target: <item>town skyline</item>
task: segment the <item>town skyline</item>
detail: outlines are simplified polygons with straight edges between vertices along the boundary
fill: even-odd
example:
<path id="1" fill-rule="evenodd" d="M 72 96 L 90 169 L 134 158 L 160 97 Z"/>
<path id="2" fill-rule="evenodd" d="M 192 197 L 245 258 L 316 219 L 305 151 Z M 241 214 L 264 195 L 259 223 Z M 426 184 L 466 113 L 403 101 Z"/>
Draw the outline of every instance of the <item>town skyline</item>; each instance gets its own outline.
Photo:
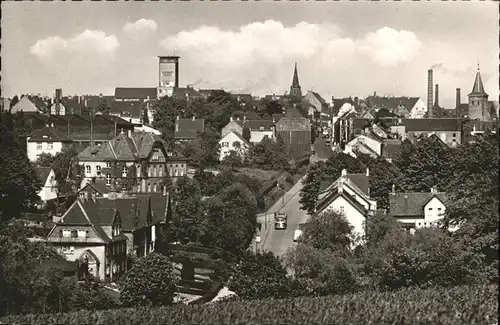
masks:
<path id="1" fill-rule="evenodd" d="M 456 88 L 462 88 L 462 102 L 466 102 L 479 62 L 486 91 L 492 100 L 498 100 L 497 12 L 489 3 L 429 4 L 400 3 L 396 4 L 304 3 L 290 4 L 270 3 L 252 4 L 164 3 L 133 4 L 107 3 L 3 3 L 3 53 L 2 94 L 7 97 L 27 93 L 39 93 L 52 96 L 56 88 L 63 88 L 63 94 L 113 94 L 115 87 L 156 87 L 158 82 L 158 55 L 180 55 L 180 88 L 189 84 L 201 88 L 222 88 L 229 91 L 263 95 L 288 91 L 292 81 L 294 63 L 298 62 L 298 73 L 303 92 L 310 90 L 318 92 L 329 102 L 331 97 L 366 96 L 371 94 L 420 97 L 425 101 L 427 89 L 427 69 L 434 68 L 434 83 L 440 86 L 440 104 L 446 108 L 454 108 Z M 17 24 L 20 18 L 26 19 L 26 24 Z"/>

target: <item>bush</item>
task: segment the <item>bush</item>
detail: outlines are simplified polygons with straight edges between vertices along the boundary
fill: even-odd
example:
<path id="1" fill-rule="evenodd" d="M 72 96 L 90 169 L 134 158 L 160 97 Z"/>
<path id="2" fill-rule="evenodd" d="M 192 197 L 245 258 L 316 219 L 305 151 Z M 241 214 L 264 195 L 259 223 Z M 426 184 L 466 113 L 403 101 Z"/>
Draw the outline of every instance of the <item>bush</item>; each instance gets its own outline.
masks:
<path id="1" fill-rule="evenodd" d="M 173 273 L 173 267 L 171 262 L 166 256 L 155 253 L 153 253 L 145 257 L 140 258 L 134 263 L 133 267 L 126 272 L 120 282 L 122 289 L 120 299 L 124 307 L 141 306 L 159 306 L 172 304 L 176 288 Z"/>
<path id="2" fill-rule="evenodd" d="M 477 285 L 451 288 L 415 289 L 407 289 L 394 292 L 371 292 L 314 298 L 310 297 L 290 298 L 281 300 L 269 299 L 246 301 L 239 299 L 207 305 L 179 305 L 157 308 L 133 308 L 94 312 L 85 311 L 62 314 L 34 314 L 6 317 L 0 320 L 4 323 L 27 324 L 139 324 L 285 324 L 429 324 L 455 325 L 496 324 L 498 315 L 498 304 L 497 300 L 498 286 Z"/>

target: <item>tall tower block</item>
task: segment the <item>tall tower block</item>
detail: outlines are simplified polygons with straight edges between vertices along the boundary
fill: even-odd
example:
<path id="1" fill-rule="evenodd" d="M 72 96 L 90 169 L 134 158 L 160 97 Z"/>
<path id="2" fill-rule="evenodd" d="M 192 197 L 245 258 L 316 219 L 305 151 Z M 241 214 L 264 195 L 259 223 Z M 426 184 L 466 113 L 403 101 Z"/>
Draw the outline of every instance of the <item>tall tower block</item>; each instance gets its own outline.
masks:
<path id="1" fill-rule="evenodd" d="M 158 98 L 165 96 L 172 96 L 174 89 L 179 87 L 179 56 L 159 56 L 159 75 L 158 94 Z"/>

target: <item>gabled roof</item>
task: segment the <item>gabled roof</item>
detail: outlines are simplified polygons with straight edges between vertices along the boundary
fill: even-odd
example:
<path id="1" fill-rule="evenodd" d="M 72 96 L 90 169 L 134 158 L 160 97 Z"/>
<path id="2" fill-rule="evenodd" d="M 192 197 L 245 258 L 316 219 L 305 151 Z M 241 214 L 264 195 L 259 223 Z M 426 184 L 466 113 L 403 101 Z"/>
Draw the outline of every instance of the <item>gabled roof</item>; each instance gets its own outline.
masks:
<path id="1" fill-rule="evenodd" d="M 385 158 L 393 159 L 397 157 L 398 156 L 401 149 L 401 140 L 393 139 L 385 139 L 382 151 L 382 156 Z"/>
<path id="2" fill-rule="evenodd" d="M 65 133 L 53 127 L 45 126 L 44 128 L 36 130 L 29 135 L 28 136 L 29 140 L 27 141 L 31 142 L 44 141 L 46 142 L 50 140 L 50 141 L 59 142 L 69 142 L 72 140 L 71 139 L 67 137 Z"/>
<path id="3" fill-rule="evenodd" d="M 354 198 L 348 193 L 345 191 L 340 192 L 338 191 L 334 191 L 336 192 L 331 192 L 330 195 L 325 196 L 323 199 L 318 202 L 317 208 L 317 212 L 319 213 L 323 212 L 324 209 L 338 198 L 341 197 L 345 199 L 347 201 L 357 210 L 362 214 L 366 214 L 367 211 L 363 205 L 361 204 Z"/>
<path id="4" fill-rule="evenodd" d="M 43 99 L 38 96 L 27 96 L 32 103 L 41 111 L 44 112 L 48 110 L 48 108 L 47 104 Z"/>
<path id="5" fill-rule="evenodd" d="M 273 121 L 271 120 L 245 120 L 243 123 L 245 127 L 246 127 L 252 131 L 259 131 L 261 127 L 262 128 L 266 131 L 270 131 L 274 125 Z"/>
<path id="6" fill-rule="evenodd" d="M 283 115 L 282 118 L 286 118 L 303 119 L 309 120 L 307 118 L 303 116 L 301 112 L 295 107 L 291 107 L 287 109 L 286 110 Z"/>
<path id="7" fill-rule="evenodd" d="M 166 150 L 164 141 L 158 136 L 152 133 L 140 132 L 132 132 L 132 136 L 130 139 L 126 133 L 121 133 L 111 140 L 105 142 L 101 145 L 97 145 L 88 147 L 78 154 L 79 161 L 107 161 L 111 160 L 126 161 L 137 161 L 141 159 L 147 158 L 153 148 L 154 143 L 160 142 Z"/>
<path id="8" fill-rule="evenodd" d="M 174 88 L 173 92 L 173 96 L 180 99 L 188 99 L 199 98 L 203 97 L 203 94 L 191 87 L 188 87 L 184 88 Z"/>
<path id="9" fill-rule="evenodd" d="M 412 192 L 408 193 L 390 193 L 389 196 L 390 214 L 394 216 L 424 216 L 424 207 L 433 197 L 437 197 L 445 205 L 448 201 L 448 195 L 444 192 L 433 193 L 427 192 Z"/>
<path id="10" fill-rule="evenodd" d="M 84 97 L 84 102 L 81 104 L 85 104 L 86 99 L 86 103 L 87 107 L 96 108 L 97 108 L 102 104 L 104 104 L 108 106 L 111 106 L 111 102 L 114 100 L 114 96 L 104 95 L 87 95 L 82 97 Z"/>
<path id="11" fill-rule="evenodd" d="M 184 119 L 176 119 L 176 125 L 175 138 L 197 138 L 198 134 L 205 132 L 205 119 L 198 119 L 186 118 Z"/>
<path id="12" fill-rule="evenodd" d="M 310 93 L 320 102 L 322 106 L 328 106 L 328 104 L 317 92 L 311 91 L 307 91 Z"/>
<path id="13" fill-rule="evenodd" d="M 372 108 L 379 108 L 377 109 L 385 108 L 389 110 L 393 110 L 401 106 L 402 106 L 409 110 L 416 104 L 420 97 L 407 97 L 403 96 L 399 97 L 389 97 L 369 96 L 366 100 L 367 105 Z"/>
<path id="14" fill-rule="evenodd" d="M 66 111 L 66 114 L 81 114 L 83 105 L 79 101 L 79 97 L 70 97 L 72 98 L 66 97 L 62 97 L 61 100 L 61 104 L 65 107 Z M 55 106 L 55 101 L 54 104 Z"/>
<path id="15" fill-rule="evenodd" d="M 36 170 L 37 175 L 38 179 L 43 183 L 41 184 L 45 184 L 48 177 L 51 171 L 51 167 L 37 167 Z"/>
<path id="16" fill-rule="evenodd" d="M 109 193 L 109 187 L 105 185 L 105 180 L 100 179 L 96 179 L 94 183 L 88 183 L 79 190 L 78 191 L 77 193 L 79 193 L 85 190 L 86 189 L 91 188 L 99 193 L 103 195 Z"/>
<path id="17" fill-rule="evenodd" d="M 131 99 L 142 100 L 151 99 L 157 99 L 157 87 L 116 87 L 115 90 L 115 99 Z"/>
<path id="18" fill-rule="evenodd" d="M 337 188 L 338 184 L 341 180 L 346 184 L 368 196 L 369 194 L 369 176 L 363 173 L 348 173 L 344 176 L 341 176 L 328 186 L 322 193 L 330 192 L 332 190 Z"/>
<path id="19" fill-rule="evenodd" d="M 238 133 L 234 131 L 232 131 L 228 133 L 223 137 L 221 139 L 219 142 L 224 142 L 223 140 L 231 134 L 234 134 L 239 140 L 239 141 L 248 146 L 251 144 L 246 140 Z"/>
<path id="20" fill-rule="evenodd" d="M 143 103 L 140 101 L 113 101 L 110 106 L 110 114 L 117 114 L 121 116 L 121 117 L 140 118 L 142 114 Z"/>
<path id="21" fill-rule="evenodd" d="M 460 131 L 460 121 L 455 118 L 426 118 L 424 119 L 401 119 L 401 124 L 405 125 L 405 132 L 421 132 L 444 131 Z"/>

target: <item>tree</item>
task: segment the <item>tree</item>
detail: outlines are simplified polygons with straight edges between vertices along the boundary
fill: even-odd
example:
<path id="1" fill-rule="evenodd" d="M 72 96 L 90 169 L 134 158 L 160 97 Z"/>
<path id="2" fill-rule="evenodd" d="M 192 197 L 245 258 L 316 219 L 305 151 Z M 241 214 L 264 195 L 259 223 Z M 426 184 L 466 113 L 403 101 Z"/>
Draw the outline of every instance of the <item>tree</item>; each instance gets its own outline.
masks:
<path id="1" fill-rule="evenodd" d="M 197 168 L 193 177 L 193 179 L 197 181 L 200 187 L 201 193 L 204 196 L 211 196 L 216 194 L 217 193 L 217 189 L 216 188 L 217 182 L 215 181 L 216 177 L 212 172 L 204 171 L 204 169 L 202 168 Z"/>
<path id="2" fill-rule="evenodd" d="M 233 171 L 237 168 L 243 167 L 243 163 L 241 155 L 234 150 L 231 150 L 228 155 L 226 155 L 222 161 L 222 164 L 225 165 L 230 166 Z"/>
<path id="3" fill-rule="evenodd" d="M 266 137 L 262 141 L 252 146 L 249 153 L 250 161 L 254 168 L 259 168 L 269 170 L 286 170 L 289 166 L 290 156 L 286 152 L 286 148 L 282 143 L 276 142 Z"/>
<path id="4" fill-rule="evenodd" d="M 55 158 L 52 154 L 48 153 L 40 153 L 42 154 L 38 155 L 37 159 L 35 162 L 35 164 L 39 167 L 51 167 L 53 163 Z"/>
<path id="5" fill-rule="evenodd" d="M 138 259 L 132 267 L 132 268 L 126 271 L 122 279 L 120 279 L 121 291 L 120 299 L 123 306 L 128 307 L 146 306 L 148 307 L 172 305 L 175 293 L 176 285 L 174 276 L 172 262 L 166 256 L 152 252 L 154 253 Z"/>
<path id="6" fill-rule="evenodd" d="M 66 303 L 67 293 L 61 287 L 63 276 L 61 268 L 64 258 L 56 252 L 54 248 L 41 242 L 30 242 L 27 238 L 27 230 L 21 222 L 16 222 L 0 229 L 0 283 L 3 287 L 0 291 L 0 315 L 28 312 L 35 313 L 43 313 L 62 312 L 67 310 Z"/>
<path id="7" fill-rule="evenodd" d="M 232 279 L 228 288 L 233 291 L 240 297 L 246 299 L 284 298 L 290 296 L 291 292 L 291 282 L 287 277 L 286 271 L 280 262 L 279 258 L 275 256 L 270 252 L 254 254 L 246 251 L 236 269 Z"/>
<path id="8" fill-rule="evenodd" d="M 148 109 L 146 108 L 144 108 L 142 113 L 143 119 L 142 121 L 144 125 L 149 125 L 150 121 L 149 120 Z"/>
<path id="9" fill-rule="evenodd" d="M 394 231 L 399 230 L 401 227 L 400 223 L 393 217 L 387 214 L 378 213 L 374 216 L 366 219 L 366 230 L 365 237 L 367 246 L 376 245 L 382 242 L 389 235 Z"/>
<path id="10" fill-rule="evenodd" d="M 54 156 L 54 160 L 51 166 L 55 174 L 55 179 L 58 184 L 58 194 L 67 196 L 73 194 L 78 189 L 83 178 L 83 167 L 79 164 L 77 154 L 78 156 L 78 150 L 75 146 L 71 146 L 65 148 Z"/>
<path id="11" fill-rule="evenodd" d="M 42 185 L 36 174 L 34 167 L 29 161 L 26 155 L 15 138 L 13 133 L 12 116 L 9 112 L 2 114 L 0 136 L 1 141 L 0 148 L 0 205 L 2 209 L 0 212 L 0 221 L 5 221 L 17 216 L 31 206 L 35 202 L 39 200 L 38 193 Z"/>
<path id="12" fill-rule="evenodd" d="M 397 289 L 404 287 L 415 286 L 423 287 L 439 285 L 444 286 L 465 284 L 480 280 L 475 269 L 477 264 L 460 241 L 455 240 L 444 232 L 438 229 L 418 229 L 414 236 L 402 231 L 395 231 L 369 253 L 367 262 L 371 265 L 368 270 L 380 288 Z"/>
<path id="13" fill-rule="evenodd" d="M 176 185 L 176 189 L 173 202 L 175 202 L 174 209 L 174 214 L 172 223 L 168 230 L 171 241 L 179 241 L 185 244 L 191 242 L 197 242 L 201 232 L 200 225 L 202 225 L 201 214 L 201 193 L 199 185 L 196 181 L 192 180 L 185 176 L 179 178 Z"/>
<path id="14" fill-rule="evenodd" d="M 12 99 L 10 103 L 9 109 L 9 113 L 11 108 L 12 110 L 12 106 L 13 107 L 19 102 L 19 98 L 16 94 Z"/>
<path id="15" fill-rule="evenodd" d="M 251 133 L 249 128 L 245 126 L 244 128 L 243 126 L 242 136 L 246 141 L 250 142 L 251 137 Z"/>
<path id="16" fill-rule="evenodd" d="M 303 226 L 302 242 L 316 249 L 326 249 L 337 252 L 341 256 L 348 254 L 353 240 L 353 228 L 349 223 L 344 215 L 336 212 L 328 210 L 320 214 L 314 214 Z"/>
<path id="17" fill-rule="evenodd" d="M 400 154 L 394 163 L 402 173 L 401 185 L 405 190 L 419 192 L 428 192 L 432 187 L 436 186 L 441 189 L 446 189 L 453 173 L 451 166 L 452 149 L 447 146 L 435 136 L 418 141 L 416 145 L 407 142 L 403 142 Z"/>
<path id="18" fill-rule="evenodd" d="M 178 116 L 183 117 L 185 113 L 187 104 L 185 100 L 181 100 L 174 97 L 163 96 L 153 107 L 154 115 L 153 127 L 161 131 L 163 140 L 164 140 L 168 143 L 169 147 L 173 148 L 174 140 L 175 122 Z"/>
<path id="19" fill-rule="evenodd" d="M 493 278 L 498 276 L 497 270 L 498 266 L 498 224 L 500 223 L 498 209 L 499 204 L 498 189 L 498 137 L 490 135 L 471 144 L 465 144 L 458 148 L 451 163 L 454 174 L 449 186 L 450 203 L 447 207 L 443 225 L 446 229 L 450 226 L 459 228 L 453 235 L 464 240 L 471 252 L 481 258 L 492 273 Z"/>

